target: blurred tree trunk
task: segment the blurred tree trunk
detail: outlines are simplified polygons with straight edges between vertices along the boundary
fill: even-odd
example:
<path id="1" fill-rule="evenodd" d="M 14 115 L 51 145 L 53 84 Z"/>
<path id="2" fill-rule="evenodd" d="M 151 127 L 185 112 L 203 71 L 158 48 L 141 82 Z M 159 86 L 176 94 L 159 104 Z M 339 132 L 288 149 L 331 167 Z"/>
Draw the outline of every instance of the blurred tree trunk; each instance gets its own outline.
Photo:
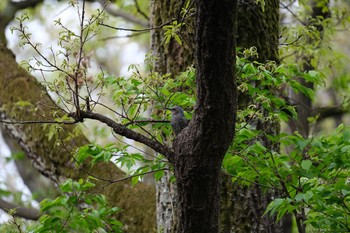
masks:
<path id="1" fill-rule="evenodd" d="M 269 0 L 265 2 L 265 11 L 260 6 L 252 2 L 248 3 L 241 1 L 238 8 L 239 13 L 237 46 L 241 48 L 249 48 L 253 46 L 257 47 L 258 57 L 253 59 L 263 63 L 271 61 L 279 62 L 278 48 L 279 28 L 279 0 Z M 232 191 L 233 201 L 233 226 L 230 232 L 249 233 L 247 232 L 256 233 L 275 232 L 286 233 L 291 231 L 291 222 L 289 217 L 285 218 L 284 226 L 281 221 L 277 222 L 275 218 L 263 214 L 268 204 L 275 198 L 281 195 L 277 190 L 263 190 L 259 185 L 253 184 L 249 187 L 242 187 L 238 185 L 233 185 Z M 280 123 L 273 120 L 263 121 L 260 119 L 252 119 L 251 124 L 255 129 L 266 133 L 258 140 L 270 151 L 280 152 L 280 148 L 279 144 L 274 144 L 264 135 L 268 134 L 272 135 L 276 135 L 280 133 Z M 243 108 L 255 102 L 247 96 L 239 95 L 240 108 Z M 264 109 L 260 109 L 264 116 L 268 116 L 268 112 Z M 259 82 L 254 84 L 259 87 Z"/>
<path id="2" fill-rule="evenodd" d="M 312 47 L 307 51 L 302 51 L 300 57 L 302 58 L 298 61 L 302 63 L 303 71 L 308 71 L 313 70 L 317 68 L 315 62 L 312 64 L 313 59 L 316 51 L 319 49 L 322 42 L 323 34 L 324 29 L 322 24 L 324 20 L 328 19 L 330 16 L 330 12 L 328 6 L 330 1 L 326 0 L 321 2 L 316 0 L 311 0 L 309 4 L 310 4 L 311 8 L 311 13 L 306 26 L 312 28 L 310 27 L 314 27 L 318 36 L 320 41 L 314 38 L 309 38 L 308 45 Z M 289 126 L 292 132 L 297 131 L 304 137 L 307 138 L 310 133 L 310 124 L 308 118 L 313 116 L 313 109 L 312 100 L 307 96 L 300 92 L 298 93 L 291 91 L 291 104 L 295 105 L 298 113 L 298 118 L 289 122 Z M 297 77 L 296 79 L 304 86 L 311 89 L 314 89 L 314 84 L 303 79 Z"/>
<path id="3" fill-rule="evenodd" d="M 181 38 L 184 43 L 180 45 L 172 38 L 168 44 L 165 43 L 164 30 L 151 30 L 151 50 L 152 54 L 156 59 L 154 65 L 155 72 L 159 72 L 161 74 L 171 74 L 171 78 L 175 78 L 179 73 L 185 71 L 186 68 L 194 64 L 194 33 L 190 26 L 194 26 L 194 17 L 192 16 L 183 21 L 188 25 L 182 29 Z M 157 202 L 157 226 L 158 232 L 166 233 L 175 232 L 177 228 L 178 223 L 175 217 L 177 212 L 176 202 L 177 198 L 177 191 L 176 184 L 170 180 L 174 173 L 170 171 L 166 171 L 163 178 L 156 182 Z M 173 19 L 181 20 L 180 15 L 181 8 L 184 7 L 182 1 L 172 0 L 151 0 L 151 11 L 150 24 L 151 28 L 158 26 Z M 180 90 L 168 90 L 175 92 Z"/>
<path id="4" fill-rule="evenodd" d="M 34 195 L 33 195 L 38 202 L 42 201 L 43 199 L 51 196 L 55 193 L 55 189 L 51 180 L 46 177 L 42 175 L 32 166 L 31 162 L 28 157 L 25 156 L 18 158 L 17 157 L 14 161 L 18 171 L 23 180 L 25 184 Z M 5 142 L 9 148 L 12 154 L 18 154 L 23 153 L 22 149 L 19 146 L 16 140 L 2 127 L 0 122 L 0 133 L 2 133 Z"/>
<path id="5" fill-rule="evenodd" d="M 59 133 L 60 145 L 56 144 L 56 138 L 50 139 L 49 136 L 50 127 L 47 127 L 43 124 L 20 124 L 3 124 L 6 132 L 14 138 L 32 162 L 33 166 L 42 174 L 56 183 L 58 183 L 68 178 L 76 179 L 85 178 L 89 175 L 73 162 L 71 153 L 77 148 L 88 143 L 88 141 L 82 133 L 78 131 L 74 125 L 64 125 L 63 130 Z M 32 121 L 44 121 L 52 119 L 51 112 L 56 110 L 58 114 L 62 114 L 39 83 L 16 63 L 14 56 L 4 45 L 0 44 L 0 119 L 11 122 Z M 133 232 L 137 233 L 141 232 L 148 233 L 153 231 L 155 227 L 155 191 L 153 187 L 141 183 L 132 187 L 130 180 L 107 185 L 100 192 L 107 196 L 112 206 L 116 206 L 124 210 L 116 217 L 124 223 L 129 232 Z M 84 168 L 97 177 L 113 180 L 124 178 L 125 174 L 112 163 L 98 163 L 94 167 L 86 166 Z M 97 190 L 109 183 L 102 181 L 97 181 Z M 28 102 L 29 106 L 24 106 L 17 104 L 20 100 Z M 33 106 L 36 106 L 36 112 L 33 111 Z"/>

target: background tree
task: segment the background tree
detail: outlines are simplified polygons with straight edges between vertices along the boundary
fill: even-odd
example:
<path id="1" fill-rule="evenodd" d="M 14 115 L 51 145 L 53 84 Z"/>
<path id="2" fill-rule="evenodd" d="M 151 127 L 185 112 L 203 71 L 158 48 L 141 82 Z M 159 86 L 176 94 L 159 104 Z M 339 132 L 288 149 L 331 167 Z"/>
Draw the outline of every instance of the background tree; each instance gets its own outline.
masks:
<path id="1" fill-rule="evenodd" d="M 279 63 L 278 43 L 279 33 L 279 1 L 265 1 L 263 6 L 258 4 L 250 3 L 241 3 L 238 9 L 241 16 L 238 21 L 237 40 L 237 46 L 242 49 L 256 48 L 257 53 L 250 59 L 264 63 L 271 61 Z M 284 227 L 281 221 L 277 221 L 274 217 L 263 214 L 267 206 L 274 197 L 281 195 L 277 189 L 265 190 L 258 184 L 253 184 L 249 188 L 236 184 L 232 191 L 232 195 L 235 196 L 234 200 L 233 229 L 238 232 L 287 232 L 291 230 L 291 223 L 286 219 Z M 255 96 L 246 95 L 246 93 L 240 93 L 239 97 L 240 109 L 247 109 L 248 106 L 255 105 L 261 115 L 258 114 L 247 122 L 258 131 L 262 132 L 259 138 L 256 139 L 269 151 L 280 151 L 280 145 L 275 143 L 268 139 L 267 135 L 278 135 L 280 132 L 280 122 L 273 118 L 269 119 L 265 118 L 270 114 L 271 110 L 265 109 L 262 104 L 257 101 Z M 268 86 L 261 85 L 261 81 L 251 81 L 254 86 L 270 91 Z M 279 111 L 275 109 L 272 111 Z"/>

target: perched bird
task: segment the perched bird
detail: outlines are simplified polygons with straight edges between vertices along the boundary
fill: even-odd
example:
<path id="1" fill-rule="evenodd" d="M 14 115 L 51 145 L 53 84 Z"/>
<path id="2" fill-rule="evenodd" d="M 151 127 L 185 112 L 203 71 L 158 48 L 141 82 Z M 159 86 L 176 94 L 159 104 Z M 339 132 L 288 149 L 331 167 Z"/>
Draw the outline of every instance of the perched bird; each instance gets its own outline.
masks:
<path id="1" fill-rule="evenodd" d="M 172 114 L 171 125 L 176 136 L 177 135 L 183 130 L 188 124 L 189 122 L 190 121 L 185 118 L 183 109 L 181 107 L 177 106 L 170 108 Z"/>

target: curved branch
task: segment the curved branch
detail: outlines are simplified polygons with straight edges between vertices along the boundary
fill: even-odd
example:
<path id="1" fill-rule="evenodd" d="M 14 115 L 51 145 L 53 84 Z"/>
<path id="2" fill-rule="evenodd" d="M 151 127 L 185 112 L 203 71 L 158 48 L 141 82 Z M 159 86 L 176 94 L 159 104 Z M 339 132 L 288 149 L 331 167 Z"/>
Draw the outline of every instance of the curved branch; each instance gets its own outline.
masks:
<path id="1" fill-rule="evenodd" d="M 167 25 L 168 25 L 176 20 L 175 18 L 174 18 L 167 21 L 157 26 L 151 27 L 140 29 L 123 28 L 119 27 L 115 27 L 102 23 L 100 23 L 100 25 L 113 29 L 122 31 L 139 32 L 147 32 L 153 30 L 160 29 Z"/>
<path id="2" fill-rule="evenodd" d="M 173 152 L 168 148 L 166 146 L 155 140 L 150 139 L 143 135 L 125 127 L 125 126 L 114 121 L 106 116 L 102 115 L 98 113 L 81 111 L 79 116 L 83 119 L 92 119 L 97 120 L 107 125 L 112 128 L 115 133 L 141 143 L 142 143 L 151 148 L 159 153 L 163 154 L 165 157 L 169 158 Z"/>
<path id="3" fill-rule="evenodd" d="M 317 120 L 320 121 L 330 117 L 336 117 L 341 116 L 347 113 L 350 113 L 350 110 L 345 108 L 341 106 L 336 106 L 334 107 L 327 107 L 317 108 L 313 109 L 310 115 L 313 116 L 318 116 Z"/>
<path id="4" fill-rule="evenodd" d="M 40 214 L 39 210 L 32 208 L 28 208 L 16 205 L 6 201 L 2 199 L 0 199 L 0 208 L 2 209 L 10 214 L 13 214 L 14 216 L 21 217 L 27 219 L 33 220 L 37 220 L 40 218 Z M 9 213 L 11 210 L 16 210 L 12 213 Z"/>
<path id="5" fill-rule="evenodd" d="M 133 15 L 132 15 L 120 10 L 112 4 L 108 4 L 108 1 L 104 0 L 92 0 L 92 2 L 99 1 L 102 6 L 106 6 L 105 10 L 111 15 L 116 17 L 120 17 L 130 22 L 141 25 L 141 26 L 148 27 L 149 25 L 148 21 L 145 21 L 138 18 Z"/>
<path id="6" fill-rule="evenodd" d="M 17 10 L 23 9 L 31 7 L 35 7 L 38 4 L 44 1 L 42 0 L 27 0 L 23 1 L 9 1 L 9 5 L 10 4 L 15 7 L 16 7 Z"/>

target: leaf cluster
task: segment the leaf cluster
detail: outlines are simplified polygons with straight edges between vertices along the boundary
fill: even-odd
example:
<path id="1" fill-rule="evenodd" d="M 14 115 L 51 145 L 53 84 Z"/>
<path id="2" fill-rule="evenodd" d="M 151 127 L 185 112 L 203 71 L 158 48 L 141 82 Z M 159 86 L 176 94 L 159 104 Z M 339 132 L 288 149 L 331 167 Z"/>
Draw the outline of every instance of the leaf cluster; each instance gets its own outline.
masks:
<path id="1" fill-rule="evenodd" d="M 61 195 L 55 199 L 44 199 L 40 204 L 40 209 L 43 214 L 36 225 L 30 227 L 29 231 L 40 232 L 122 232 L 121 228 L 122 224 L 113 217 L 120 210 L 115 207 L 110 207 L 104 195 L 91 193 L 91 190 L 95 185 L 88 180 L 85 181 L 81 179 L 78 181 L 74 181 L 68 178 L 64 183 L 60 184 L 59 188 Z"/>
<path id="2" fill-rule="evenodd" d="M 287 86 L 296 92 L 300 92 L 314 100 L 315 91 L 306 87 L 295 81 L 294 77 L 301 77 L 308 81 L 317 84 L 323 83 L 321 75 L 315 71 L 302 71 L 295 65 L 288 66 L 283 64 L 279 65 L 270 62 L 263 64 L 247 60 L 242 52 L 243 57 L 238 59 L 237 66 L 239 73 L 239 90 L 242 96 L 246 96 L 252 100 L 248 106 L 239 110 L 236 135 L 235 139 L 222 164 L 224 171 L 232 176 L 232 181 L 248 186 L 253 185 L 259 185 L 264 190 L 278 190 L 282 195 L 271 202 L 264 214 L 275 215 L 279 221 L 286 213 L 291 213 L 297 216 L 305 216 L 304 223 L 310 229 L 320 229 L 335 232 L 349 231 L 350 224 L 348 220 L 350 201 L 350 187 L 349 183 L 350 171 L 349 149 L 350 145 L 350 128 L 340 125 L 335 132 L 327 136 L 312 136 L 304 138 L 296 132 L 291 134 L 281 133 L 276 135 L 259 129 L 257 125 L 266 122 L 286 122 L 293 119 L 297 116 L 295 108 L 287 98 L 283 98 Z M 278 145 L 282 147 L 282 151 L 270 149 L 275 147 L 266 147 L 264 143 L 266 139 L 273 145 Z"/>

